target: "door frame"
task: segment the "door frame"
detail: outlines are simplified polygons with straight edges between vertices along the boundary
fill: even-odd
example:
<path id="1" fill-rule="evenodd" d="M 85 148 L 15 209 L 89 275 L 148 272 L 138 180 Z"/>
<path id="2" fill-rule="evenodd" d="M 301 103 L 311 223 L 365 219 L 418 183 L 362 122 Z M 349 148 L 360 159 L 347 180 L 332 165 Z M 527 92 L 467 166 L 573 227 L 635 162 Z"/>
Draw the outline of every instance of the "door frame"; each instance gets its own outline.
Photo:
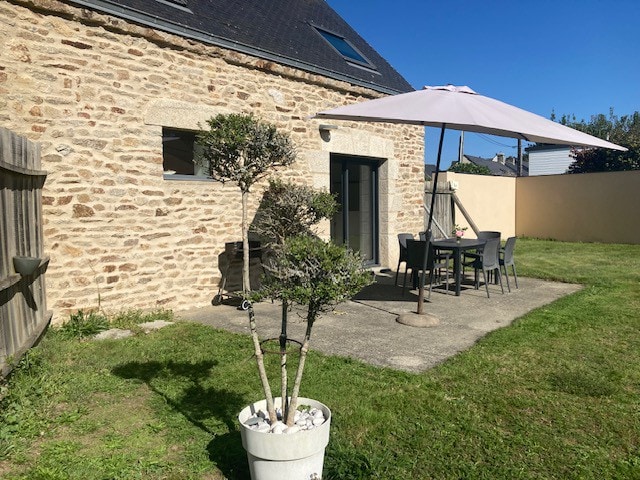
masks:
<path id="1" fill-rule="evenodd" d="M 379 181 L 379 169 L 383 159 L 372 157 L 367 157 L 344 154 L 331 153 L 330 158 L 330 173 L 335 168 L 340 168 L 341 188 L 340 196 L 342 200 L 341 206 L 342 210 L 342 244 L 348 245 L 349 233 L 349 167 L 356 165 L 360 166 L 363 165 L 370 167 L 371 183 L 371 201 L 370 206 L 371 216 L 370 220 L 371 228 L 371 259 L 365 261 L 365 267 L 380 265 L 380 231 L 379 220 L 380 216 Z M 334 236 L 332 231 L 332 241 Z"/>

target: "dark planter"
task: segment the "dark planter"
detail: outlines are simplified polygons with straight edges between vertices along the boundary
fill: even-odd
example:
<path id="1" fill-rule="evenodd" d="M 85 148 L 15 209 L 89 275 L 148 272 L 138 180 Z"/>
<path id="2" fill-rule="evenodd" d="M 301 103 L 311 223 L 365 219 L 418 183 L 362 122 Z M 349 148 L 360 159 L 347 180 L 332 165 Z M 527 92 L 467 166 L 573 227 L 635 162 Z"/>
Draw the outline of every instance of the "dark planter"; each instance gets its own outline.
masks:
<path id="1" fill-rule="evenodd" d="M 33 274 L 41 263 L 41 258 L 37 257 L 19 256 L 14 256 L 13 259 L 14 268 L 16 272 L 23 276 L 27 276 Z"/>

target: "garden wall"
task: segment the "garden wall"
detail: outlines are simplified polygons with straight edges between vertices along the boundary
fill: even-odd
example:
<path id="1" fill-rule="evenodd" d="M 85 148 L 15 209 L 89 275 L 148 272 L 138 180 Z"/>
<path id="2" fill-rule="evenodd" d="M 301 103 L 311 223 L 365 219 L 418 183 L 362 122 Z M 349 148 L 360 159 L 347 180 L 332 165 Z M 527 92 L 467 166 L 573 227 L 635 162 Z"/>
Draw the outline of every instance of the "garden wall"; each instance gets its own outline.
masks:
<path id="1" fill-rule="evenodd" d="M 516 178 L 466 174 L 447 172 L 440 176 L 441 181 L 456 185 L 455 193 L 463 206 L 479 230 L 501 231 L 503 240 L 515 234 Z M 465 219 L 460 209 L 456 208 L 454 215 L 456 224 L 465 227 L 471 226 Z M 473 238 L 476 234 L 469 228 L 465 235 Z"/>
<path id="2" fill-rule="evenodd" d="M 516 201 L 516 228 L 518 235 L 567 241 L 640 244 L 640 171 L 627 171 L 561 175 L 555 175 L 518 178 Z"/>
<path id="3" fill-rule="evenodd" d="M 628 171 L 524 177 L 514 178 L 474 175 L 446 172 L 440 176 L 443 182 L 450 181 L 457 183 L 456 194 L 480 230 L 501 230 L 503 239 L 513 235 L 568 241 L 640 244 L 640 171 Z M 456 222 L 463 226 L 468 226 L 459 209 L 456 209 Z M 474 235 L 470 229 L 467 235 Z"/>

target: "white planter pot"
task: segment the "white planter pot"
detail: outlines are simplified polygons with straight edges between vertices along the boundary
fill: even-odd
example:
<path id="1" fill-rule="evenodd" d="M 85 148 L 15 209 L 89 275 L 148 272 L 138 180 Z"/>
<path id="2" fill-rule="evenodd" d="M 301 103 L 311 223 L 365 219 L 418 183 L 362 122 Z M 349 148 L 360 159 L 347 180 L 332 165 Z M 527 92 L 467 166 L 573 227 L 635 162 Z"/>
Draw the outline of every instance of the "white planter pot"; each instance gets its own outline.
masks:
<path id="1" fill-rule="evenodd" d="M 324 452 L 329 440 L 331 413 L 328 407 L 321 403 L 311 399 L 299 398 L 298 405 L 309 405 L 322 410 L 326 420 L 323 424 L 311 430 L 302 431 L 292 434 L 280 434 L 266 433 L 255 431 L 244 425 L 244 422 L 259 410 L 266 411 L 266 399 L 248 406 L 241 411 L 238 417 L 241 427 L 242 444 L 247 453 L 251 476 L 252 480 L 308 480 L 322 477 L 324 457 Z M 281 398 L 274 399 L 277 409 L 281 404 Z"/>

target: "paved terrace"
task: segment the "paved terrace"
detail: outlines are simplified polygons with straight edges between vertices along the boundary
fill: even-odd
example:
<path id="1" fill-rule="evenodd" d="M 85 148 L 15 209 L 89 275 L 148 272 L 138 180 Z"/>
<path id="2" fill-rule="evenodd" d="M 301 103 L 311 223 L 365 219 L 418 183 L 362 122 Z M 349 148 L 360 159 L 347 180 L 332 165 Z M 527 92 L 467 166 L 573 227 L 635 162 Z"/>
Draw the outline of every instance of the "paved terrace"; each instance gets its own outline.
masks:
<path id="1" fill-rule="evenodd" d="M 417 290 L 407 289 L 403 296 L 401 287 L 394 286 L 395 273 L 376 274 L 375 282 L 352 300 L 339 305 L 334 311 L 323 315 L 315 324 L 311 340 L 311 348 L 324 353 L 355 358 L 371 364 L 413 372 L 423 371 L 468 348 L 490 331 L 510 325 L 515 319 L 534 309 L 538 308 L 579 290 L 581 285 L 550 282 L 528 278 L 519 278 L 519 289 L 515 289 L 512 278 L 511 293 L 502 294 L 498 286 L 490 285 L 491 298 L 487 298 L 483 284 L 478 291 L 470 285 L 464 285 L 460 297 L 434 289 L 430 301 L 425 303 L 423 312 L 435 315 L 439 320 L 439 325 L 422 329 L 396 322 L 398 315 L 415 312 L 417 305 Z M 236 308 L 237 303 L 233 299 L 218 306 L 209 306 L 184 312 L 178 315 L 183 319 L 198 322 L 229 331 L 249 334 L 248 313 Z M 278 337 L 280 325 L 280 305 L 265 302 L 254 305 L 261 338 Z M 305 326 L 303 312 L 295 310 L 289 314 L 289 336 L 296 339 L 303 338 Z"/>

